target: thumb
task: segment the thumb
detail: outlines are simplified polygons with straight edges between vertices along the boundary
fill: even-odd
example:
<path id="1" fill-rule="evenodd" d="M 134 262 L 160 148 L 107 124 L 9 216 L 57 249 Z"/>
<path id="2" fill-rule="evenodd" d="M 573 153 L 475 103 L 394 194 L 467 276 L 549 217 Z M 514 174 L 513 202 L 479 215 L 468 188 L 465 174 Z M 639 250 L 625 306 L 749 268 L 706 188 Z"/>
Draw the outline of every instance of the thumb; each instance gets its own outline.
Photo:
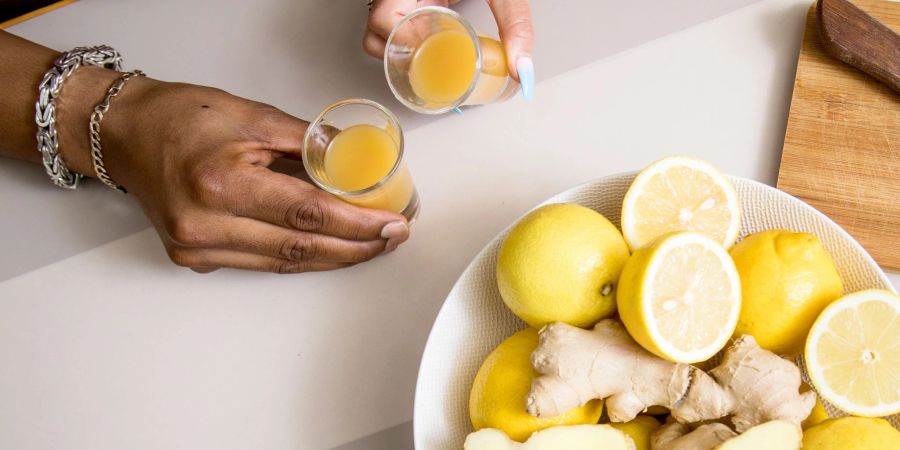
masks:
<path id="1" fill-rule="evenodd" d="M 534 87 L 534 70 L 531 56 L 533 47 L 534 31 L 529 0 L 487 0 L 497 23 L 501 40 L 505 48 L 509 72 L 513 78 L 520 83 L 523 95 L 528 101 L 532 99 Z"/>

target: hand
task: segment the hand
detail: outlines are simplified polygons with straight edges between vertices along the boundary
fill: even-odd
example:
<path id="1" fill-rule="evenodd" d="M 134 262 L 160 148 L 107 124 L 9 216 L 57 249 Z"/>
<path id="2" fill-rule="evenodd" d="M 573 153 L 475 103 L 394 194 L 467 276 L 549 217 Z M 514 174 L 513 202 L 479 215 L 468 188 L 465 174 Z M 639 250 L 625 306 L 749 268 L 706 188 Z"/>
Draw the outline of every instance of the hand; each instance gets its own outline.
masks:
<path id="1" fill-rule="evenodd" d="M 409 230 L 405 218 L 395 213 L 354 207 L 299 179 L 266 168 L 279 157 L 298 158 L 307 123 L 273 107 L 233 96 L 220 90 L 193 85 L 170 83 L 139 77 L 128 82 L 102 123 L 101 132 L 105 163 L 112 178 L 136 198 L 155 227 L 173 262 L 202 273 L 225 267 L 285 273 L 336 269 L 365 261 L 394 248 L 407 239 Z M 92 169 L 78 168 L 83 173 L 93 173 Z M 88 76 L 89 68 L 79 70 Z"/>
<path id="2" fill-rule="evenodd" d="M 527 99 L 531 99 L 534 83 L 534 70 L 531 56 L 532 52 L 534 36 L 529 0 L 487 0 L 496 20 L 501 40 L 506 52 L 509 73 L 522 87 L 523 94 Z M 363 47 L 366 52 L 377 58 L 383 58 L 387 39 L 394 26 L 407 14 L 417 8 L 427 6 L 448 6 L 459 1 L 455 0 L 376 0 L 369 15 L 367 29 L 363 39 Z"/>

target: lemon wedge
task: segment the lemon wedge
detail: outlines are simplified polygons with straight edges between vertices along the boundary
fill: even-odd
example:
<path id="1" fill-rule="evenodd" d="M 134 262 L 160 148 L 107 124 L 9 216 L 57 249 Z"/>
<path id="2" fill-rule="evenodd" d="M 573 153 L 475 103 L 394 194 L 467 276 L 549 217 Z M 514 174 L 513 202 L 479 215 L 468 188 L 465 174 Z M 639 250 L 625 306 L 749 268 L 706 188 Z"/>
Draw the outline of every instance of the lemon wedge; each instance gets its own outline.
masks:
<path id="1" fill-rule="evenodd" d="M 900 316 L 900 297 L 885 290 L 871 289 L 846 295 L 827 306 L 813 324 L 805 345 L 805 360 L 808 373 L 814 387 L 823 398 L 847 413 L 858 416 L 872 417 L 885 416 L 900 412 Z"/>
<path id="2" fill-rule="evenodd" d="M 675 156 L 660 160 L 647 167 L 637 175 L 624 198 L 621 222 L 624 238 L 631 249 L 635 250 L 649 243 L 658 237 L 673 231 L 696 231 L 708 236 L 726 248 L 731 246 L 737 238 L 740 228 L 740 208 L 735 190 L 728 178 L 710 164 L 694 158 L 683 156 Z"/>

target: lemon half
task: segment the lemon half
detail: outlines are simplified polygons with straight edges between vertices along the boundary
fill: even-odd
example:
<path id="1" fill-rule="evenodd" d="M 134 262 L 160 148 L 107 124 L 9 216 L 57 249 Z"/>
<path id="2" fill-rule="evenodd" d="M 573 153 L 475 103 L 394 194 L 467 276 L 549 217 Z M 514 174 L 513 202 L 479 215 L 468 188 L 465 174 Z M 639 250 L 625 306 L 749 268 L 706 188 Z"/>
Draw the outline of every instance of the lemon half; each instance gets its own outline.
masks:
<path id="1" fill-rule="evenodd" d="M 649 243 L 658 237 L 673 231 L 695 231 L 707 235 L 726 248 L 732 245 L 738 237 L 740 226 L 740 209 L 736 192 L 727 177 L 710 164 L 694 158 L 683 156 L 673 156 L 653 163 L 638 174 L 624 197 L 621 222 L 624 238 L 631 249 L 635 250 Z"/>
<path id="2" fill-rule="evenodd" d="M 620 316 L 630 334 L 648 351 L 671 361 L 693 363 L 709 359 L 725 345 L 735 329 L 741 306 L 741 287 L 739 277 L 733 261 L 719 243 L 699 233 L 691 232 L 677 232 L 665 236 L 635 252 L 626 263 L 619 281 L 617 300 Z"/>
<path id="3" fill-rule="evenodd" d="M 847 413 L 859 416 L 873 417 L 890 415 L 900 412 L 900 320 L 900 297 L 885 290 L 871 289 L 850 294 L 837 300 L 824 309 L 813 325 L 805 345 L 805 361 L 810 379 L 819 394 L 825 399 Z"/>

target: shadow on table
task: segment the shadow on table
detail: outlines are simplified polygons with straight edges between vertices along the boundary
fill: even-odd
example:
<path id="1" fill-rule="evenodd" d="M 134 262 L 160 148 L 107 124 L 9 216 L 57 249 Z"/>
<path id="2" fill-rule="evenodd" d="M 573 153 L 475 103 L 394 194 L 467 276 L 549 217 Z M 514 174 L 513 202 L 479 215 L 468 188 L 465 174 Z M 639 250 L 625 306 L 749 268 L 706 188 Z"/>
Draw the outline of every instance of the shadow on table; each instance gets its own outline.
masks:
<path id="1" fill-rule="evenodd" d="M 413 433 L 412 421 L 409 421 L 366 437 L 332 449 L 333 450 L 414 450 Z"/>
<path id="2" fill-rule="evenodd" d="M 797 60 L 805 26 L 806 15 L 810 4 L 794 4 L 764 18 L 760 23 L 761 33 L 775 53 L 780 53 L 791 59 L 775 67 L 790 67 L 791 71 L 780 71 L 772 73 L 769 82 L 772 86 L 771 94 L 768 98 L 768 110 L 776 112 L 789 112 L 796 71 Z M 772 179 L 760 180 L 774 187 L 779 169 L 788 116 L 779 114 L 768 114 L 764 130 L 760 130 L 761 135 L 769 137 L 770 143 L 760 149 L 769 156 L 759 158 L 760 163 L 769 167 L 759 167 L 756 173 L 772 174 Z M 791 50 L 785 52 L 786 47 Z"/>

